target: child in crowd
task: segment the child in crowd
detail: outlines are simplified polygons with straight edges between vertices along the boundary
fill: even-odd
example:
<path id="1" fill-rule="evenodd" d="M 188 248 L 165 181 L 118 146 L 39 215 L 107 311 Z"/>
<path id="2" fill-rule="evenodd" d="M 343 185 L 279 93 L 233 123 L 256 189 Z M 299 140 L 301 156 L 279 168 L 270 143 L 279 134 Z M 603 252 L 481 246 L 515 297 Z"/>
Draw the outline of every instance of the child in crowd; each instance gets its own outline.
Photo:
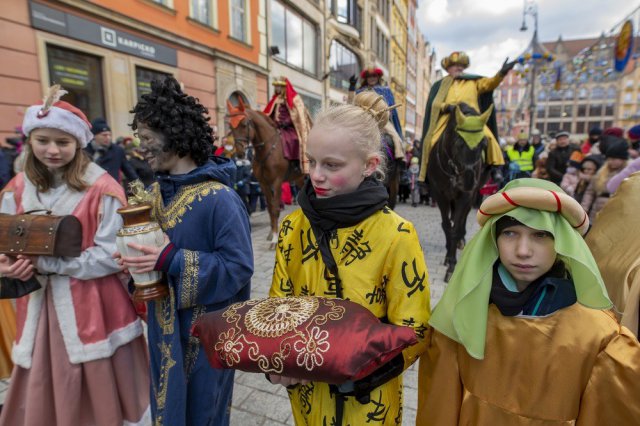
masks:
<path id="1" fill-rule="evenodd" d="M 606 159 L 604 164 L 591 180 L 584 193 L 581 204 L 585 211 L 589 213 L 589 218 L 592 223 L 595 221 L 597 213 L 601 210 L 610 197 L 607 185 L 611 178 L 624 169 L 627 164 L 629 156 L 628 150 L 629 146 L 625 139 L 619 138 L 613 140 L 609 140 L 605 147 L 604 155 Z"/>
<path id="2" fill-rule="evenodd" d="M 640 344 L 629 330 L 619 325 L 610 310 L 611 304 L 595 261 L 582 237 L 589 227 L 588 217 L 580 205 L 554 184 L 540 179 L 520 179 L 507 184 L 502 191 L 486 199 L 478 211 L 478 220 L 482 227 L 466 247 L 444 294 L 430 319 L 429 348 L 420 361 L 417 424 L 442 426 L 457 425 L 630 425 L 640 423 L 640 403 L 632 396 L 640 393 Z"/>
<path id="3" fill-rule="evenodd" d="M 25 113 L 23 129 L 27 138 L 24 171 L 15 176 L 2 193 L 0 212 L 13 215 L 33 211 L 37 214 L 75 215 L 82 225 L 82 251 L 79 257 L 17 256 L 0 255 L 0 273 L 2 277 L 25 281 L 35 276 L 42 288 L 17 299 L 17 338 L 13 350 L 14 369 L 0 422 L 2 426 L 37 425 L 150 425 L 148 360 L 142 326 L 127 292 L 117 275 L 121 269 L 111 255 L 116 251 L 116 233 L 122 226 L 122 218 L 116 213 L 126 202 L 122 187 L 103 169 L 91 161 L 83 150 L 93 137 L 86 116 L 74 106 L 58 99 L 66 92 L 53 85 L 43 105 L 32 105 Z"/>
<path id="4" fill-rule="evenodd" d="M 430 314 L 427 270 L 417 234 L 412 224 L 386 207 L 388 195 L 380 180 L 384 173 L 384 155 L 381 151 L 379 125 L 389 121 L 388 107 L 383 103 L 367 106 L 343 105 L 331 108 L 318 116 L 309 135 L 307 150 L 310 173 L 298 197 L 300 207 L 283 220 L 276 252 L 276 262 L 270 293 L 272 297 L 311 295 L 348 299 L 365 307 L 383 321 L 397 325 L 411 326 L 422 341 Z M 314 425 L 381 425 L 402 423 L 402 371 L 415 361 L 424 348 L 422 343 L 408 349 L 376 372 L 377 380 L 373 380 L 365 393 L 356 398 L 346 386 L 333 386 L 320 382 L 302 383 L 288 377 L 270 376 L 272 382 L 287 385 L 295 423 Z"/>
<path id="5" fill-rule="evenodd" d="M 601 166 L 601 162 L 598 156 L 591 156 L 584 157 L 581 151 L 574 151 L 570 158 L 568 166 L 560 186 L 568 195 L 573 197 L 578 203 L 582 202 L 583 197 L 593 177 Z"/>

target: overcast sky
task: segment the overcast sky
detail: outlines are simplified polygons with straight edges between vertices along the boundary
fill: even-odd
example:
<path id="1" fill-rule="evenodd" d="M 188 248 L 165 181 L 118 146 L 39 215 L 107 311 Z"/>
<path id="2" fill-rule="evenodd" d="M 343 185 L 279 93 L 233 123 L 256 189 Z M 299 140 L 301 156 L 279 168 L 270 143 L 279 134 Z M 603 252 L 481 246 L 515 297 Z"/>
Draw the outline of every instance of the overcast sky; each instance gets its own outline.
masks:
<path id="1" fill-rule="evenodd" d="M 526 48 L 532 36 L 534 24 L 532 16 L 527 16 L 528 31 L 524 32 L 519 31 L 522 23 L 523 0 L 419 0 L 418 19 L 419 26 L 423 33 L 436 49 L 438 66 L 443 57 L 456 50 L 462 50 L 469 53 L 471 64 L 467 72 L 484 75 L 494 75 L 499 69 L 506 57 L 515 58 Z M 607 32 L 640 4 L 638 0 L 538 0 L 539 41 L 555 41 L 560 34 L 565 39 L 598 37 L 603 32 Z"/>

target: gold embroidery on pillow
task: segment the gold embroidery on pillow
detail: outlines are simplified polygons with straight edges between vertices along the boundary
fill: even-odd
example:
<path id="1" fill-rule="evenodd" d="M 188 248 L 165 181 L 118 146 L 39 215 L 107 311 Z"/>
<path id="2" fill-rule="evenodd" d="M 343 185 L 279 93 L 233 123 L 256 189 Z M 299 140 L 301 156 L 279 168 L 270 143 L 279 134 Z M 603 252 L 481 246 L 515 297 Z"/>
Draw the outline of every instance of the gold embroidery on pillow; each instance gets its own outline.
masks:
<path id="1" fill-rule="evenodd" d="M 311 317 L 317 311 L 319 304 L 318 299 L 314 298 L 300 298 L 270 298 L 263 301 L 250 309 L 245 316 L 245 324 L 248 332 L 254 335 L 262 337 L 279 337 L 291 331 Z"/>
<path id="2" fill-rule="evenodd" d="M 330 350 L 329 332 L 320 328 L 329 321 L 336 321 L 342 319 L 345 313 L 345 308 L 328 299 L 321 299 L 313 297 L 287 297 L 262 300 L 250 300 L 229 307 L 222 315 L 232 327 L 219 334 L 214 350 L 219 354 L 221 360 L 230 368 L 240 363 L 243 350 L 248 347 L 247 353 L 250 360 L 257 362 L 258 368 L 265 373 L 282 374 L 286 359 L 293 353 L 296 357 L 297 365 L 311 371 L 324 363 L 324 353 Z M 273 338 L 278 337 L 291 332 L 291 335 L 280 340 L 279 351 L 272 354 L 270 358 L 262 354 L 258 343 L 249 339 L 253 336 Z M 237 312 L 247 306 L 251 306 L 244 316 L 244 324 L 248 332 L 245 334 L 239 324 L 243 316 Z M 330 309 L 323 314 L 315 314 L 321 302 Z M 307 325 L 301 329 L 296 329 L 306 321 Z"/>

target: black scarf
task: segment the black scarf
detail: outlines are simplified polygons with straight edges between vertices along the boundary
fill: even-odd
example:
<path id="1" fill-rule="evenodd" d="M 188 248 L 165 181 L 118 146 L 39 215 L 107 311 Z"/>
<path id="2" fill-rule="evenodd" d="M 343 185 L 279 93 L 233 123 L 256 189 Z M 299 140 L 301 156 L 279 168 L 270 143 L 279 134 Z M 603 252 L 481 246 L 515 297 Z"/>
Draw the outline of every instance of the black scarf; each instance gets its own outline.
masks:
<path id="1" fill-rule="evenodd" d="M 342 289 L 336 262 L 332 255 L 329 244 L 332 234 L 339 228 L 349 227 L 357 224 L 383 208 L 387 204 L 388 194 L 383 184 L 373 178 L 369 177 L 364 179 L 358 188 L 352 192 L 327 198 L 317 198 L 310 179 L 306 180 L 297 198 L 300 207 L 310 223 L 324 263 L 330 273 L 336 278 L 337 286 L 337 297 L 342 298 Z"/>
<path id="2" fill-rule="evenodd" d="M 512 292 L 505 287 L 499 275 L 498 271 L 499 259 L 494 265 L 492 286 L 490 294 L 490 302 L 496 305 L 503 316 L 515 316 L 523 312 L 528 303 L 536 293 L 538 289 L 545 279 L 549 277 L 560 278 L 564 278 L 565 274 L 565 268 L 563 262 L 557 262 L 548 272 L 537 279 L 530 284 L 521 292 Z"/>

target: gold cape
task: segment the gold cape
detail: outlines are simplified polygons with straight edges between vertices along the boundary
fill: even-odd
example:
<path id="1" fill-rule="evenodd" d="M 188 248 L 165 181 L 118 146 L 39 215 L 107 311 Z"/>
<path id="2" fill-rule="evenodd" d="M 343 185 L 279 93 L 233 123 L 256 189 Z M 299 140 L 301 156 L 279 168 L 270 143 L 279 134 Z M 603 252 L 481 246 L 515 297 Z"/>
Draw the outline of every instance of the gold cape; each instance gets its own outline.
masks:
<path id="1" fill-rule="evenodd" d="M 626 326 L 638 337 L 638 330 L 640 295 L 640 239 L 634 231 L 640 228 L 640 173 L 634 173 L 629 178 L 625 179 L 597 216 L 597 220 L 585 239 L 597 263 L 605 283 L 610 298 L 619 314 L 622 314 L 622 324 Z"/>
<path id="2" fill-rule="evenodd" d="M 367 308 L 379 318 L 387 317 L 389 324 L 412 326 L 420 339 L 424 336 L 430 315 L 428 274 L 418 236 L 412 224 L 386 208 L 369 217 L 357 225 L 337 230 L 337 237 L 330 241 L 331 252 L 337 263 L 344 290 L 344 297 Z M 270 296 L 310 295 L 335 297 L 335 281 L 328 276 L 308 220 L 301 210 L 297 210 L 283 220 L 280 231 Z M 347 397 L 345 402 L 343 425 L 394 425 L 402 423 L 402 377 L 400 376 L 375 389 L 371 394 L 371 403 L 361 404 L 352 397 Z M 335 399 L 331 394 L 326 383 L 312 382 L 307 385 L 298 385 L 288 390 L 295 422 L 299 425 L 330 425 L 335 415 Z M 424 349 L 424 344 L 420 343 L 403 351 L 406 369 L 413 363 Z"/>
<path id="3" fill-rule="evenodd" d="M 587 308 L 577 303 L 545 317 L 503 317 L 495 305 L 490 305 L 487 330 L 485 359 L 481 360 L 473 359 L 462 346 L 431 328 L 428 337 L 429 347 L 420 360 L 417 426 L 448 426 L 461 425 L 488 426 L 537 426 L 568 425 L 591 426 L 640 424 L 640 402 L 636 396 L 640 394 L 640 345 L 628 329 L 619 326 L 611 312 Z"/>

